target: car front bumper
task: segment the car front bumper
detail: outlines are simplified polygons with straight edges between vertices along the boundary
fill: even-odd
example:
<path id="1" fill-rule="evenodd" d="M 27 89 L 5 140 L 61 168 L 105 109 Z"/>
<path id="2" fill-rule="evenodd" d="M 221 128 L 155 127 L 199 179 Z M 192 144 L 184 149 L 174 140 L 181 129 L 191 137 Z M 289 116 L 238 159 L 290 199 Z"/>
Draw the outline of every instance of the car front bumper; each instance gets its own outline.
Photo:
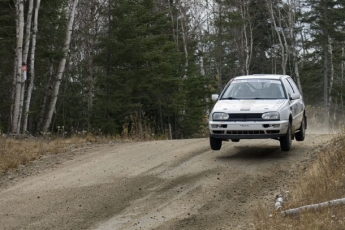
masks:
<path id="1" fill-rule="evenodd" d="M 278 138 L 285 135 L 287 131 L 289 121 L 259 121 L 235 122 L 233 121 L 229 122 L 213 121 L 209 121 L 208 127 L 210 132 L 210 135 L 215 138 L 224 140 L 229 139 L 263 139 Z"/>

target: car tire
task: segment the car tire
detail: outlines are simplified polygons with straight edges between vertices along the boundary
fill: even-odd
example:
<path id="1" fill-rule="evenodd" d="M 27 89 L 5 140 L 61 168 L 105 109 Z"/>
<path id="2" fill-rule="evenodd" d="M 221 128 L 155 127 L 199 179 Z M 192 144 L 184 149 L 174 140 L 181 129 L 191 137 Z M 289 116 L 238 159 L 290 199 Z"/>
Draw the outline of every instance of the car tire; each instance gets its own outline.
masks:
<path id="1" fill-rule="evenodd" d="M 304 141 L 305 137 L 305 127 L 306 125 L 305 116 L 304 116 L 301 123 L 301 126 L 298 132 L 296 132 L 295 137 L 296 141 Z"/>
<path id="2" fill-rule="evenodd" d="M 239 139 L 231 139 L 232 142 L 239 142 L 241 140 Z"/>
<path id="3" fill-rule="evenodd" d="M 282 151 L 289 151 L 291 147 L 292 141 L 291 124 L 289 121 L 288 128 L 286 134 L 282 137 L 280 139 L 280 146 Z"/>
<path id="4" fill-rule="evenodd" d="M 210 146 L 212 150 L 220 150 L 222 145 L 222 141 L 221 139 L 217 139 L 211 136 L 210 137 Z"/>

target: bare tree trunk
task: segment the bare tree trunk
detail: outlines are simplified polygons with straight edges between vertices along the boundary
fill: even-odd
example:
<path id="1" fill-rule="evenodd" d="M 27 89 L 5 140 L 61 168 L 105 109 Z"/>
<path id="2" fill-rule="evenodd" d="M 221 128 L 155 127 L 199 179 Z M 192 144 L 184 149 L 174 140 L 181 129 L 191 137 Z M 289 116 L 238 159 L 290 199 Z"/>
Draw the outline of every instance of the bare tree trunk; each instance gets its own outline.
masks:
<path id="1" fill-rule="evenodd" d="M 204 58 L 204 57 L 200 55 L 199 60 L 200 74 L 203 76 L 205 76 Z M 201 53 L 203 52 L 203 47 L 201 42 L 199 41 L 198 44 L 198 52 Z M 199 35 L 199 40 L 200 40 L 200 36 Z"/>
<path id="2" fill-rule="evenodd" d="M 71 37 L 72 33 L 75 14 L 77 3 L 78 5 L 78 0 L 70 0 L 70 5 L 72 5 L 71 11 L 70 12 L 69 21 L 67 26 L 65 43 L 62 51 L 63 53 L 63 57 L 60 62 L 59 65 L 57 72 L 56 81 L 53 89 L 52 94 L 51 100 L 48 108 L 48 112 L 46 117 L 45 122 L 42 128 L 42 131 L 46 132 L 48 129 L 51 123 L 53 114 L 54 113 L 57 100 L 62 77 L 64 72 L 65 67 L 68 53 L 70 46 Z"/>
<path id="3" fill-rule="evenodd" d="M 24 100 L 25 84 L 27 73 L 27 65 L 24 63 L 23 62 L 22 69 L 22 79 L 21 83 L 20 98 L 20 102 L 18 118 L 18 122 L 17 129 L 16 133 L 20 134 L 21 124 L 23 110 Z"/>
<path id="4" fill-rule="evenodd" d="M 246 75 L 250 74 L 249 73 L 249 69 L 251 61 L 253 46 L 253 30 L 252 25 L 250 20 L 248 20 L 249 16 L 248 14 L 249 10 L 249 3 L 248 5 L 246 1 L 242 2 L 241 0 L 240 4 L 240 8 L 243 25 L 243 34 L 244 40 L 243 38 L 245 53 L 244 73 Z"/>
<path id="5" fill-rule="evenodd" d="M 281 34 L 280 32 L 283 42 L 284 51 L 282 51 L 282 67 L 284 76 L 286 74 L 286 70 L 287 64 L 289 53 L 289 46 L 287 41 L 286 36 L 283 30 L 282 29 Z M 284 20 L 283 16 L 282 16 L 280 11 L 279 10 L 279 15 L 278 20 L 280 29 L 281 28 L 283 28 L 282 21 Z M 280 38 L 279 36 L 279 41 L 281 42 Z"/>
<path id="6" fill-rule="evenodd" d="M 166 0 L 168 1 L 169 11 L 171 19 L 172 24 L 173 36 L 175 40 L 176 42 L 177 40 L 177 36 L 175 31 L 174 20 L 174 16 L 172 8 L 173 2 L 172 4 L 172 0 Z"/>
<path id="7" fill-rule="evenodd" d="M 93 104 L 93 99 L 94 79 L 93 81 L 94 65 L 93 60 L 95 40 L 96 38 L 96 24 L 95 20 L 96 16 L 95 17 L 96 9 L 96 2 L 95 0 L 91 0 L 89 3 L 89 21 L 91 25 L 90 32 L 90 38 L 87 42 L 88 70 L 88 80 L 87 78 L 88 86 L 87 92 L 88 110 L 88 130 L 90 130 L 90 115 L 92 110 Z"/>
<path id="8" fill-rule="evenodd" d="M 34 131 L 38 132 L 41 132 L 41 129 L 46 112 L 47 102 L 48 104 L 48 98 L 51 93 L 52 85 L 53 71 L 53 67 L 52 63 L 50 63 L 48 79 L 47 78 L 47 83 L 45 87 L 45 93 L 41 102 L 40 108 L 40 112 L 38 116 L 36 130 Z"/>
<path id="9" fill-rule="evenodd" d="M 22 77 L 22 52 L 23 48 L 24 26 L 24 1 L 22 0 L 17 0 L 16 3 L 17 25 L 17 35 L 16 56 L 16 64 L 15 87 L 14 101 L 13 114 L 11 127 L 11 132 L 14 134 L 18 133 L 19 120 L 20 104 L 21 95 Z"/>
<path id="10" fill-rule="evenodd" d="M 300 91 L 303 96 L 303 94 L 302 87 L 300 79 L 299 68 L 298 58 L 298 54 L 296 46 L 296 42 L 295 40 L 296 38 L 294 29 L 296 21 L 297 5 L 297 4 L 296 0 L 289 2 L 288 22 L 288 27 L 291 40 L 290 50 L 289 48 L 289 50 L 292 56 L 293 61 L 294 71 L 296 79 L 297 84 Z"/>
<path id="11" fill-rule="evenodd" d="M 217 43 L 218 47 L 218 56 L 219 60 L 218 67 L 218 90 L 220 94 L 223 88 L 222 75 L 223 56 L 222 47 L 223 32 L 222 21 L 221 8 L 221 4 L 219 4 L 218 12 L 219 16 L 220 23 L 218 31 L 218 39 Z"/>
<path id="12" fill-rule="evenodd" d="M 204 47 L 202 42 L 203 32 L 204 27 L 206 22 L 207 22 L 207 19 L 204 12 L 205 10 L 205 6 L 200 3 L 200 1 L 194 0 L 190 8 L 194 11 L 190 14 L 194 15 L 192 23 L 191 24 L 195 27 L 191 30 L 196 32 L 195 33 L 197 38 L 197 49 L 199 54 L 199 64 L 200 72 L 201 76 L 205 76 L 204 56 L 203 55 L 204 51 Z M 206 0 L 206 5 L 208 4 Z"/>
<path id="13" fill-rule="evenodd" d="M 333 58 L 332 45 L 332 41 L 329 35 L 328 38 L 328 49 L 330 61 L 330 78 L 328 92 L 328 105 L 330 109 L 332 102 L 332 96 L 331 94 L 333 85 L 334 77 L 334 71 Z"/>
<path id="14" fill-rule="evenodd" d="M 36 0 L 36 3 L 34 15 L 34 22 L 32 38 L 31 43 L 30 65 L 30 82 L 28 87 L 25 105 L 24 117 L 23 126 L 23 133 L 26 133 L 27 131 L 28 119 L 31 101 L 31 98 L 34 85 L 35 71 L 35 56 L 36 42 L 36 38 L 38 30 L 38 14 L 40 6 L 40 1 L 42 0 Z"/>
<path id="15" fill-rule="evenodd" d="M 281 62 L 282 74 L 286 74 L 287 57 L 286 56 L 286 41 L 284 33 L 279 31 L 277 25 L 277 20 L 280 25 L 282 19 L 280 17 L 276 18 L 271 0 L 266 0 L 267 7 L 270 14 L 274 29 L 278 38 L 281 50 Z M 284 43 L 283 41 L 284 39 Z M 280 26 L 281 28 L 281 25 Z"/>
<path id="16" fill-rule="evenodd" d="M 328 82 L 329 78 L 328 77 L 329 71 L 328 66 L 329 68 L 329 61 L 328 57 L 329 53 L 328 48 L 329 50 L 328 41 L 329 43 L 328 36 L 329 38 L 328 29 L 326 26 L 323 26 L 322 30 L 325 40 L 322 48 L 324 57 L 323 58 L 324 63 L 323 64 L 323 92 L 324 113 L 324 124 L 329 130 L 329 107 L 330 109 L 328 102 Z M 323 19 L 326 23 L 328 20 L 328 10 L 323 1 L 321 1 L 320 4 L 322 8 L 322 13 Z"/>
<path id="17" fill-rule="evenodd" d="M 297 84 L 300 92 L 303 96 L 303 91 L 300 79 L 299 69 L 297 57 L 295 56 L 296 54 L 295 52 L 294 57 L 294 70 L 296 77 Z"/>
<path id="18" fill-rule="evenodd" d="M 180 17 L 180 21 L 182 33 L 183 46 L 184 50 L 185 58 L 185 65 L 184 74 L 183 78 L 186 79 L 189 77 L 187 75 L 189 63 L 188 60 L 188 50 L 187 37 L 185 20 L 186 16 L 186 11 L 183 7 L 181 3 L 179 5 Z"/>
<path id="19" fill-rule="evenodd" d="M 328 34 L 328 50 L 329 56 L 330 62 L 329 60 L 330 72 L 329 80 L 328 95 L 328 110 L 329 118 L 333 117 L 334 119 L 336 116 L 336 108 L 335 110 L 333 116 L 330 113 L 330 109 L 332 108 L 333 102 L 332 93 L 334 78 L 334 68 L 333 59 L 333 55 L 332 48 L 333 50 L 332 44 L 332 40 L 330 36 Z M 335 127 L 334 126 L 334 120 L 332 121 L 329 120 L 329 128 Z"/>
<path id="20" fill-rule="evenodd" d="M 23 54 L 23 63 L 25 63 L 26 65 L 27 62 L 29 50 L 30 45 L 31 33 L 32 18 L 33 10 L 34 0 L 29 0 L 29 6 L 28 11 L 27 18 L 25 26 L 25 38 Z"/>
<path id="21" fill-rule="evenodd" d="M 324 120 L 326 127 L 329 127 L 329 113 L 328 96 L 328 55 L 327 44 L 324 48 L 324 74 L 324 87 L 323 91 L 324 109 Z"/>
<path id="22" fill-rule="evenodd" d="M 29 3 L 27 18 L 25 26 L 25 38 L 23 54 L 23 61 L 22 59 L 23 65 L 23 72 L 21 89 L 20 102 L 20 108 L 18 122 L 17 133 L 20 133 L 22 117 L 24 105 L 24 104 L 25 82 L 27 78 L 27 65 L 29 49 L 30 46 L 31 34 L 32 15 L 33 9 L 33 0 L 30 0 Z"/>

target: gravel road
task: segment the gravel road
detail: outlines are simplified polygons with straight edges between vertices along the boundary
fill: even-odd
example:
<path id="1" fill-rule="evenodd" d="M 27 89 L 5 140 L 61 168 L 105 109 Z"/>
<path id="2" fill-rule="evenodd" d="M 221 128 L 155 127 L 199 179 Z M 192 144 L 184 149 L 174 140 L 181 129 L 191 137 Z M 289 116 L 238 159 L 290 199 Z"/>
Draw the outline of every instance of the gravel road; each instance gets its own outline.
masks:
<path id="1" fill-rule="evenodd" d="M 242 140 L 238 143 L 224 142 L 221 151 L 210 151 L 208 139 L 199 139 L 122 143 L 113 143 L 98 145 L 89 145 L 79 148 L 72 148 L 65 154 L 44 157 L 3 176 L 0 187 L 0 230 L 12 230 L 27 229 L 38 230 L 87 229 L 92 230 L 165 229 L 191 229 L 195 230 L 208 229 L 255 229 L 254 212 L 260 204 L 274 207 L 275 195 L 289 189 L 290 182 L 300 175 L 312 162 L 320 149 L 335 136 L 323 134 L 308 134 L 304 142 L 293 141 L 292 148 L 289 152 L 281 152 L 278 140 Z"/>

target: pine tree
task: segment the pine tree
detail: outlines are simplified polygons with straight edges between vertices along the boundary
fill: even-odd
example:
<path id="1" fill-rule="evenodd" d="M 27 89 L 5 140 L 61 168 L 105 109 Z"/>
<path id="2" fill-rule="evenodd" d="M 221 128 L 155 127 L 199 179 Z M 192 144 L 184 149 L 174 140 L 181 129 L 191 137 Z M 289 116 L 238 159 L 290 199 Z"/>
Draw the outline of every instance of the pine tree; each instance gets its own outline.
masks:
<path id="1" fill-rule="evenodd" d="M 159 122 L 158 127 L 162 128 L 166 123 L 165 119 L 167 115 L 165 111 L 169 109 L 173 96 L 178 90 L 178 84 L 179 80 L 176 74 L 175 63 L 179 63 L 179 54 L 176 52 L 175 45 L 169 32 L 169 18 L 163 13 L 155 11 L 154 2 L 149 0 L 143 1 L 129 1 L 121 0 L 111 7 L 111 18 L 108 37 L 105 37 L 100 46 L 104 47 L 103 51 L 97 60 L 97 64 L 103 67 L 103 72 L 98 73 L 94 111 L 95 127 L 102 127 L 102 131 L 113 134 L 121 132 L 123 123 L 130 117 L 137 116 L 137 123 L 129 128 L 141 133 L 143 128 L 143 119 L 148 119 Z M 162 112 L 159 116 L 157 110 Z"/>

